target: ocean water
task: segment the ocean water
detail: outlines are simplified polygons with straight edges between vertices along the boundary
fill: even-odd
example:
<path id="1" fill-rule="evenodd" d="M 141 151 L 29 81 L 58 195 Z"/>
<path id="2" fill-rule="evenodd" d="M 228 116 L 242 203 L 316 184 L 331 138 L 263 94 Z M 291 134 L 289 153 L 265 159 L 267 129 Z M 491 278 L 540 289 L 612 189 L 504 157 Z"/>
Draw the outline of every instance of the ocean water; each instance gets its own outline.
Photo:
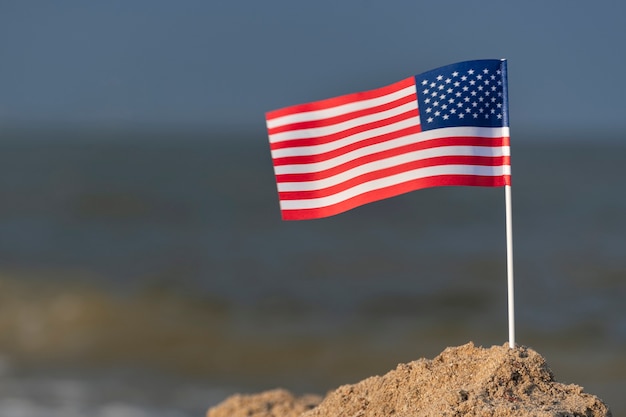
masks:
<path id="1" fill-rule="evenodd" d="M 254 392 L 280 386 L 296 392 L 320 392 L 395 368 L 398 363 L 436 355 L 446 347 L 472 342 L 485 346 L 507 343 L 504 189 L 459 187 L 428 189 L 374 203 L 331 218 L 300 222 L 281 222 L 268 147 L 264 134 L 199 134 L 195 133 L 3 131 L 0 148 L 0 417 L 76 417 L 198 416 L 233 392 Z M 626 413 L 626 234 L 626 197 L 623 168 L 626 164 L 626 139 L 586 141 L 564 137 L 557 141 L 534 136 L 514 138 L 512 150 L 517 343 L 532 347 L 545 357 L 559 381 L 578 384 L 608 402 L 616 416 Z"/>

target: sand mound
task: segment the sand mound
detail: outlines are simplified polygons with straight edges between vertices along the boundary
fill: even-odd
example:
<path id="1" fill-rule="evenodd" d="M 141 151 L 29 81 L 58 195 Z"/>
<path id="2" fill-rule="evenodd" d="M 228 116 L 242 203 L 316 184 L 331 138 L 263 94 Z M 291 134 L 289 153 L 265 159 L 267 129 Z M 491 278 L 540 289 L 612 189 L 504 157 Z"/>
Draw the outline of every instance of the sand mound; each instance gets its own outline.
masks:
<path id="1" fill-rule="evenodd" d="M 424 359 L 400 365 L 395 369 L 382 376 L 371 377 L 353 385 L 345 385 L 332 392 L 316 407 L 311 402 L 307 403 L 309 410 L 302 413 L 301 417 L 388 417 L 465 416 L 498 417 L 610 417 L 611 413 L 606 405 L 596 397 L 586 393 L 577 385 L 567 385 L 556 382 L 543 357 L 531 349 L 522 347 L 510 350 L 507 346 L 495 346 L 488 349 L 476 347 L 471 343 L 460 347 L 448 348 L 433 360 Z M 306 407 L 294 410 L 291 405 L 300 403 L 284 390 L 246 397 L 235 396 L 208 412 L 208 417 L 234 416 L 277 417 L 296 416 Z M 236 414 L 232 398 L 239 398 L 240 404 L 248 408 L 242 414 Z M 262 397 L 277 392 L 282 394 L 272 397 L 274 402 L 268 402 Z"/>
<path id="2" fill-rule="evenodd" d="M 206 417 L 296 417 L 318 405 L 323 398 L 313 395 L 307 395 L 297 398 L 287 391 L 280 389 L 274 390 L 252 395 L 234 395 L 228 398 L 215 408 L 209 409 Z"/>

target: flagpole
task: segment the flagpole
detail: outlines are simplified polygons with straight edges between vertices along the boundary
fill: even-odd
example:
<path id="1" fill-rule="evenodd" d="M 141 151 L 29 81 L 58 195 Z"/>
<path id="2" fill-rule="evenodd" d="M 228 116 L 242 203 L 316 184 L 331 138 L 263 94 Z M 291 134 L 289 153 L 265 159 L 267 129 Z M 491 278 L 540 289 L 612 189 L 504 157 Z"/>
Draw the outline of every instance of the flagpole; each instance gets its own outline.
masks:
<path id="1" fill-rule="evenodd" d="M 511 186 L 509 185 L 505 185 L 506 217 L 506 230 L 507 252 L 507 276 L 508 298 L 508 315 L 509 337 L 509 346 L 511 349 L 515 348 L 515 329 L 514 306 L 514 290 L 513 267 L 513 250 L 512 231 Z"/>

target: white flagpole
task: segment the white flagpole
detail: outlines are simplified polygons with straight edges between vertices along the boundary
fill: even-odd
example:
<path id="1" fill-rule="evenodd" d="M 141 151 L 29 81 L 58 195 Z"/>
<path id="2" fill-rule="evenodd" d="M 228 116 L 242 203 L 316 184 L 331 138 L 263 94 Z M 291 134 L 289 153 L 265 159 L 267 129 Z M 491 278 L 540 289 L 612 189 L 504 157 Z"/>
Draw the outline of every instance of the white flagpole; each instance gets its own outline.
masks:
<path id="1" fill-rule="evenodd" d="M 506 229 L 507 251 L 507 275 L 508 297 L 508 315 L 509 337 L 509 348 L 515 348 L 515 330 L 514 307 L 514 290 L 513 267 L 513 252 L 512 229 L 511 189 L 511 185 L 505 185 L 506 217 Z"/>

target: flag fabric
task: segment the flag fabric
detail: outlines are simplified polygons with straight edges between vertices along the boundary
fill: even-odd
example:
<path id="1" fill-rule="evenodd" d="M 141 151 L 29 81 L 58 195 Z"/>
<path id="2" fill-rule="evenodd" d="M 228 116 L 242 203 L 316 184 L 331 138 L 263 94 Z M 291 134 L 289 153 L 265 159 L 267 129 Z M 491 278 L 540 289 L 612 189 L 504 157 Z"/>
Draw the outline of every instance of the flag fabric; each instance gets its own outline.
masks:
<path id="1" fill-rule="evenodd" d="M 377 89 L 284 108 L 266 113 L 266 120 L 282 216 L 283 220 L 299 220 L 320 218 L 338 214 L 361 205 L 423 188 L 441 186 L 503 186 L 511 184 L 506 60 L 473 60 L 441 67 Z"/>

